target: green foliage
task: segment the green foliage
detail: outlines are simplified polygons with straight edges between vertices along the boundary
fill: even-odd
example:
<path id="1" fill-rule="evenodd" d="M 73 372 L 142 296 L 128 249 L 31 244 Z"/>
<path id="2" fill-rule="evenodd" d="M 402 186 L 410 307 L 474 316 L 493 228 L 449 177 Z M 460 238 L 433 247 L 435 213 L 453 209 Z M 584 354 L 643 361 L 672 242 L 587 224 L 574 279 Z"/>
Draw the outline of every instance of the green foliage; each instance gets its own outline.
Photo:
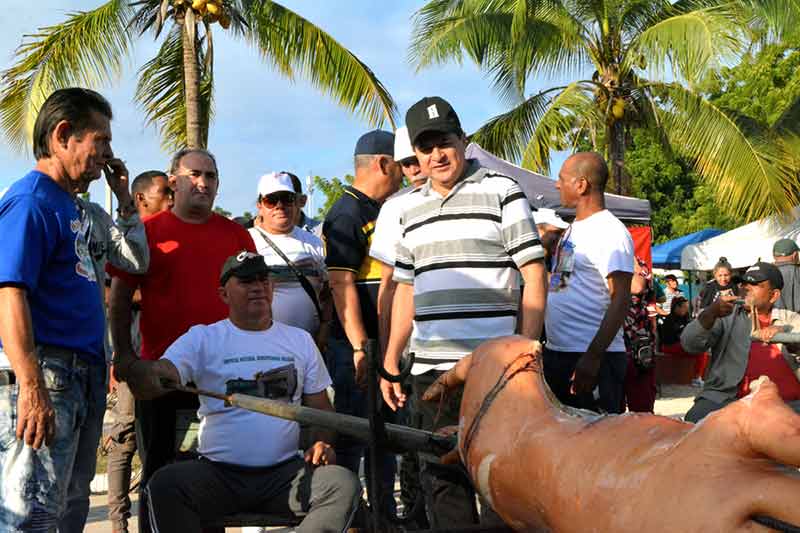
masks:
<path id="1" fill-rule="evenodd" d="M 737 66 L 723 68 L 709 78 L 703 87 L 709 99 L 722 108 L 729 109 L 746 116 L 763 125 L 773 126 L 781 117 L 782 113 L 800 98 L 800 38 L 793 41 L 776 45 L 771 45 L 747 54 Z"/>
<path id="2" fill-rule="evenodd" d="M 627 140 L 638 127 L 661 132 L 674 151 L 688 162 L 712 195 L 720 211 L 748 221 L 789 209 L 800 202 L 798 139 L 789 128 L 773 128 L 771 123 L 758 124 L 731 111 L 729 102 L 714 102 L 700 88 L 701 82 L 722 65 L 733 64 L 757 42 L 763 46 L 798 28 L 800 2 L 753 2 L 749 0 L 628 0 L 624 1 L 572 0 L 431 0 L 416 13 L 409 55 L 419 68 L 468 58 L 490 77 L 500 95 L 512 109 L 488 121 L 473 137 L 486 149 L 533 170 L 547 171 L 551 151 L 576 147 L 575 140 L 590 139 L 592 148 L 624 163 Z M 527 82 L 550 75 L 569 82 L 533 95 L 525 94 Z M 782 123 L 797 127 L 800 102 L 788 119 L 783 109 L 776 110 Z M 615 171 L 616 185 L 625 192 L 626 179 Z"/>
<path id="3" fill-rule="evenodd" d="M 174 26 L 168 34 L 156 56 L 142 66 L 139 72 L 139 79 L 135 97 L 146 114 L 148 123 L 156 125 L 161 133 L 162 145 L 166 151 L 175 151 L 187 145 L 185 84 L 184 80 L 182 35 L 180 26 Z M 212 65 L 205 60 L 207 52 L 202 48 L 199 38 L 196 47 L 199 55 L 200 75 L 200 107 L 201 141 L 204 147 L 207 143 L 210 122 L 213 116 L 213 76 Z"/>
<path id="4" fill-rule="evenodd" d="M 159 127 L 164 148 L 173 149 L 187 144 L 186 125 L 200 123 L 199 142 L 204 145 L 212 118 L 213 62 L 212 29 L 221 28 L 184 7 L 176 8 L 171 0 L 110 0 L 92 11 L 70 13 L 65 21 L 24 37 L 22 45 L 15 52 L 16 63 L 0 74 L 0 124 L 11 144 L 21 150 L 30 146 L 34 121 L 41 104 L 56 89 L 72 86 L 100 87 L 119 79 L 125 58 L 129 60 L 133 39 L 149 32 L 162 41 L 158 55 L 142 67 L 135 98 L 145 112 L 147 121 Z M 346 109 L 364 118 L 372 125 L 393 122 L 396 106 L 388 91 L 369 67 L 324 31 L 296 13 L 271 0 L 226 0 L 226 11 L 231 18 L 230 35 L 245 39 L 260 52 L 265 61 L 291 80 L 300 75 Z M 195 42 L 195 60 L 200 68 L 197 101 L 187 106 L 182 35 Z"/>
<path id="5" fill-rule="evenodd" d="M 213 212 L 218 214 L 227 218 L 231 218 L 232 216 L 232 212 L 226 210 L 222 207 L 220 206 L 216 206 L 213 208 Z"/>
<path id="6" fill-rule="evenodd" d="M 319 176 L 314 176 L 313 181 L 313 187 L 315 191 L 319 191 L 324 196 L 325 200 L 321 208 L 319 208 L 315 218 L 324 219 L 328 211 L 344 192 L 344 187 L 352 184 L 354 180 L 354 176 L 347 174 L 341 179 L 337 177 L 327 180 Z"/>
<path id="7" fill-rule="evenodd" d="M 68 20 L 58 25 L 40 28 L 37 33 L 24 36 L 22 45 L 14 52 L 19 61 L 0 75 L 0 117 L 6 138 L 16 148 L 21 150 L 31 145 L 34 124 L 38 110 L 49 95 L 57 88 L 76 86 L 96 87 L 105 85 L 119 76 L 125 58 L 129 55 L 131 38 L 126 23 L 132 11 L 126 0 L 111 0 L 91 11 L 70 13 Z"/>
<path id="8" fill-rule="evenodd" d="M 652 209 L 651 225 L 655 243 L 664 242 L 680 236 L 707 228 L 731 229 L 743 223 L 743 219 L 737 219 L 724 214 L 714 200 L 713 192 L 701 180 L 688 163 L 671 153 L 666 149 L 656 133 L 651 130 L 638 129 L 633 134 L 633 142 L 626 159 L 626 168 L 632 177 L 633 191 L 634 196 L 649 199 Z"/>

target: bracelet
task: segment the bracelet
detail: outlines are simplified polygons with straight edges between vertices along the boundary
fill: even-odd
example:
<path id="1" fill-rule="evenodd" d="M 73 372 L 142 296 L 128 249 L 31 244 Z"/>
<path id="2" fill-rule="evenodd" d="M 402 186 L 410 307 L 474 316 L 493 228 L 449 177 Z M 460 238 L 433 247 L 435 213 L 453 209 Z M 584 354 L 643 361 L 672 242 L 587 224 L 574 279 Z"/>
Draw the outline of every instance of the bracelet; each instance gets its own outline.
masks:
<path id="1" fill-rule="evenodd" d="M 360 347 L 358 348 L 353 348 L 353 353 L 359 353 L 357 352 L 365 353 L 365 349 Z"/>

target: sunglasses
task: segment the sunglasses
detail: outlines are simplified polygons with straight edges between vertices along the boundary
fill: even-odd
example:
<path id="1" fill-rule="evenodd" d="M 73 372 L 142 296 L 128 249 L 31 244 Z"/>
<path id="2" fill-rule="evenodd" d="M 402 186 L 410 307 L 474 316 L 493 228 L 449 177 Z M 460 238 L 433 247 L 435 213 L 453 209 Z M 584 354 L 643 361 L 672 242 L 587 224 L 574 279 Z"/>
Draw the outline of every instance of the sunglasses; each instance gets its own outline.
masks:
<path id="1" fill-rule="evenodd" d="M 278 203 L 282 203 L 285 206 L 294 204 L 296 199 L 296 194 L 294 193 L 282 191 L 263 196 L 261 201 L 266 207 L 270 208 L 274 208 Z"/>

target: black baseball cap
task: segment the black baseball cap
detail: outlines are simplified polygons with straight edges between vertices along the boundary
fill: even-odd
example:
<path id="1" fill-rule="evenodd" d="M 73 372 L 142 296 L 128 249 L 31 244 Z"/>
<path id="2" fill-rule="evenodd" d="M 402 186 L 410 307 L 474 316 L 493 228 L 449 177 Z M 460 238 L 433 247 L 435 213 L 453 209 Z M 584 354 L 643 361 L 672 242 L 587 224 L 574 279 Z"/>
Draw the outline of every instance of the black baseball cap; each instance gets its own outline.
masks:
<path id="1" fill-rule="evenodd" d="M 357 141 L 354 152 L 354 156 L 365 155 L 384 155 L 393 156 L 394 152 L 394 134 L 384 130 L 376 129 L 361 136 Z"/>
<path id="2" fill-rule="evenodd" d="M 742 283 L 749 284 L 755 284 L 765 281 L 769 281 L 772 288 L 777 289 L 782 289 L 784 285 L 783 277 L 779 269 L 770 263 L 762 262 L 758 262 L 749 268 L 745 273 L 742 279 Z"/>
<path id="3" fill-rule="evenodd" d="M 447 133 L 464 134 L 459 118 L 450 104 L 439 96 L 424 97 L 409 108 L 406 114 L 406 124 L 412 147 L 416 144 L 418 138 L 421 134 L 431 131 Z"/>
<path id="4" fill-rule="evenodd" d="M 220 285 L 224 286 L 231 277 L 243 278 L 263 274 L 267 274 L 271 271 L 266 264 L 263 257 L 259 254 L 243 250 L 238 253 L 227 258 L 223 265 L 220 276 Z"/>

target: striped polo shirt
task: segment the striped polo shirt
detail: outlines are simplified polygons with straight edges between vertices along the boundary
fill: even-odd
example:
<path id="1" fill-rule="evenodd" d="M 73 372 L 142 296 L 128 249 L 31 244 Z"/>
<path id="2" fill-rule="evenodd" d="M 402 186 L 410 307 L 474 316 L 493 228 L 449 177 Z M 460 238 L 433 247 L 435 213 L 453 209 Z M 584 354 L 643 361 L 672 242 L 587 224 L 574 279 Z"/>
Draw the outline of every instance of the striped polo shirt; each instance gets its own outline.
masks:
<path id="1" fill-rule="evenodd" d="M 394 278 L 399 283 L 413 283 L 415 312 L 411 347 L 417 358 L 412 374 L 420 374 L 433 368 L 443 370 L 451 367 L 485 340 L 514 333 L 520 297 L 520 279 L 519 268 L 544 256 L 527 199 L 514 179 L 480 166 L 477 161 L 469 160 L 465 175 L 444 198 L 433 189 L 430 181 L 408 195 L 421 195 L 413 202 L 407 202 L 401 214 L 402 238 L 397 248 Z"/>

